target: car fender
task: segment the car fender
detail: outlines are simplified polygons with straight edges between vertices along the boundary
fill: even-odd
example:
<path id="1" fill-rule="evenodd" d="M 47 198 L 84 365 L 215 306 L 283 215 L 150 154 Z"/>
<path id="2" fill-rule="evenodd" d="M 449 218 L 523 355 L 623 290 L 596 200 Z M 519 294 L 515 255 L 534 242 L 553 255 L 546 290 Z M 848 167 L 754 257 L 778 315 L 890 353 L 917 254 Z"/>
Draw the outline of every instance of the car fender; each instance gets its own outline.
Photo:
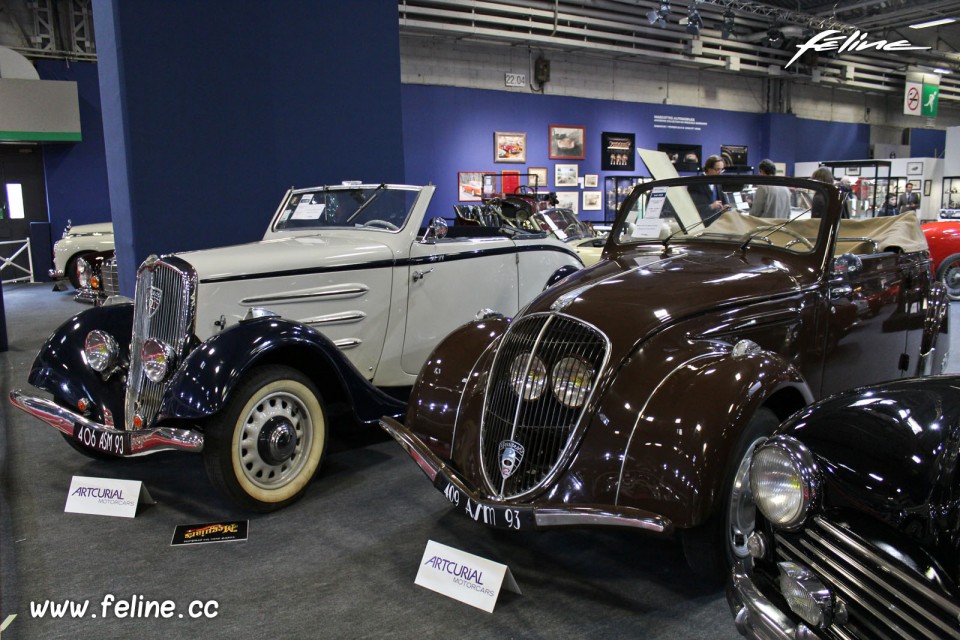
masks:
<path id="1" fill-rule="evenodd" d="M 635 418 L 629 431 L 616 484 L 616 504 L 647 509 L 663 515 L 682 528 L 701 524 L 713 513 L 724 481 L 736 461 L 731 458 L 747 425 L 760 407 L 767 406 L 782 420 L 815 399 L 799 371 L 780 355 L 753 346 L 740 355 L 731 344 L 718 341 L 693 340 L 694 349 L 663 371 L 654 390 L 633 407 Z M 618 375 L 607 396 L 630 397 L 630 386 L 636 389 L 636 380 L 650 377 L 642 358 L 634 358 Z"/>
<path id="2" fill-rule="evenodd" d="M 938 341 L 939 335 L 948 333 L 948 329 L 950 301 L 945 286 L 940 282 L 931 282 L 929 299 L 930 303 L 927 309 L 924 321 L 918 365 L 916 375 L 937 375 L 941 373 L 949 350 L 949 340 Z M 936 354 L 938 344 L 941 355 Z"/>
<path id="3" fill-rule="evenodd" d="M 241 322 L 211 337 L 190 353 L 170 379 L 160 407 L 161 419 L 199 421 L 221 411 L 233 390 L 253 367 L 268 364 L 283 364 L 299 369 L 315 382 L 326 403 L 343 402 L 349 405 L 358 422 L 373 424 L 383 415 L 401 418 L 405 409 L 404 403 L 380 390 L 367 380 L 327 337 L 307 325 L 278 317 L 265 317 Z"/>
<path id="4" fill-rule="evenodd" d="M 89 368 L 84 359 L 83 350 L 86 337 L 92 330 L 101 330 L 111 335 L 118 344 L 120 362 L 128 362 L 133 322 L 133 304 L 127 303 L 93 308 L 83 311 L 60 325 L 41 347 L 34 361 L 28 379 L 30 384 L 53 395 L 56 400 L 72 410 L 77 410 L 81 398 L 90 404 L 84 415 L 104 424 L 108 413 L 116 418 L 118 425 L 122 424 L 124 412 L 125 376 L 116 374 L 105 377 Z"/>

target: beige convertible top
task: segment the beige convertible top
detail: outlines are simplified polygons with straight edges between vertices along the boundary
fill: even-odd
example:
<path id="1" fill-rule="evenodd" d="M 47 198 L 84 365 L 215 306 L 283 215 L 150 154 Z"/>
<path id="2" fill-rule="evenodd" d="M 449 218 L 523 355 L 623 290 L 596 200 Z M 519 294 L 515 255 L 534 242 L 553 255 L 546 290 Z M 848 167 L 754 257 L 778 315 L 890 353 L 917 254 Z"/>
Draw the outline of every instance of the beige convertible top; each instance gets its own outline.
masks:
<path id="1" fill-rule="evenodd" d="M 841 219 L 836 254 L 848 253 L 867 254 L 879 252 L 913 252 L 929 250 L 917 215 L 911 211 L 895 216 L 859 219 Z M 759 218 L 731 211 L 723 215 L 707 228 L 705 232 L 743 235 L 763 227 L 775 227 L 784 223 L 784 219 Z M 821 219 L 804 219 L 791 222 L 785 227 L 814 243 L 820 228 Z M 806 247 L 798 243 L 791 233 L 778 232 L 769 238 L 777 245 L 788 246 L 796 251 L 805 251 Z M 762 231 L 757 236 L 762 236 L 768 232 Z"/>

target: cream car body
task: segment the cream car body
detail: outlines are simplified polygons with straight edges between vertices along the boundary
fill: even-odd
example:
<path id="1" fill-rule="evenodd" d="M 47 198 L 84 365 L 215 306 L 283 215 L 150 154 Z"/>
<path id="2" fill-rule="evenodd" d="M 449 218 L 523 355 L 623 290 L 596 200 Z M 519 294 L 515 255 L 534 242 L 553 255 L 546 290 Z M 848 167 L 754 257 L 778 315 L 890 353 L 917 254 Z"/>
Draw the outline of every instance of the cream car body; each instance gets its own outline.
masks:
<path id="1" fill-rule="evenodd" d="M 112 222 L 72 226 L 68 223 L 62 238 L 55 243 L 53 251 L 54 267 L 50 274 L 54 279 L 70 278 L 73 283 L 75 276 L 70 274 L 69 269 L 75 267 L 76 259 L 87 253 L 114 250 L 114 236 Z"/>

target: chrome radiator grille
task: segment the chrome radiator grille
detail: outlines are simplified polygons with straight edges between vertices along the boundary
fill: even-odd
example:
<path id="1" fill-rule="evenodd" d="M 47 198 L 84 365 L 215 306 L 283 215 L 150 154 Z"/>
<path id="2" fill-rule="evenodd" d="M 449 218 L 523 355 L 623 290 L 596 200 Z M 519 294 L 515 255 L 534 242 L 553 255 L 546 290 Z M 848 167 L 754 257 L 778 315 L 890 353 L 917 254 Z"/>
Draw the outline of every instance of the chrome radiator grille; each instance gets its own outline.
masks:
<path id="1" fill-rule="evenodd" d="M 150 427 L 156 419 L 165 384 L 149 381 L 144 374 L 141 352 L 144 341 L 153 338 L 173 347 L 179 362 L 185 357 L 189 338 L 194 330 L 195 311 L 196 273 L 190 265 L 174 256 L 161 260 L 147 260 L 138 270 L 135 298 L 134 324 L 130 352 L 130 365 L 125 402 L 125 424 L 128 429 L 134 428 L 134 416 L 140 416 L 142 428 Z"/>
<path id="2" fill-rule="evenodd" d="M 493 363 L 485 398 L 481 431 L 482 465 L 492 494 L 502 498 L 518 497 L 534 490 L 546 482 L 559 467 L 574 440 L 584 407 L 588 405 L 597 381 L 606 363 L 608 344 L 607 338 L 594 328 L 566 316 L 542 314 L 528 316 L 514 322 L 505 336 Z M 553 370 L 557 363 L 571 356 L 587 364 L 592 373 L 592 384 L 580 408 L 570 408 L 559 401 L 553 390 Z M 541 392 L 525 399 L 515 391 L 518 380 L 526 380 L 533 362 L 542 363 L 545 381 Z M 503 451 L 501 444 L 509 441 L 519 444 L 524 451 L 512 474 L 505 479 L 501 472 Z"/>
<path id="3" fill-rule="evenodd" d="M 802 532 L 801 537 L 788 540 L 780 535 L 776 535 L 777 561 L 789 561 L 804 565 L 819 575 L 837 599 L 845 602 L 850 618 L 839 630 L 836 626 L 829 628 L 839 636 L 861 639 L 909 638 L 916 639 L 927 638 L 934 640 L 960 637 L 960 607 L 897 563 L 852 535 L 844 529 L 821 518 L 816 518 L 814 523 Z"/>
<path id="4" fill-rule="evenodd" d="M 101 274 L 101 284 L 103 292 L 107 297 L 118 295 L 120 292 L 116 256 L 106 260 L 102 263 Z"/>

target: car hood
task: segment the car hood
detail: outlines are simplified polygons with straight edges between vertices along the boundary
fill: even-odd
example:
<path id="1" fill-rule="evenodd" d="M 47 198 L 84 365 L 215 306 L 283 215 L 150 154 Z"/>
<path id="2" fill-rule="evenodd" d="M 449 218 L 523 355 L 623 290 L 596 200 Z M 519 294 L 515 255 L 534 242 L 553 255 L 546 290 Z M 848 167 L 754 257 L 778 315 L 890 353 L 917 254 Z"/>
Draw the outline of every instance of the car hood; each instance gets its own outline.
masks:
<path id="1" fill-rule="evenodd" d="M 528 311 L 560 311 L 591 324 L 607 334 L 615 348 L 634 344 L 664 325 L 704 312 L 732 307 L 748 301 L 779 295 L 796 293 L 800 290 L 799 269 L 759 251 L 742 252 L 731 247 L 709 247 L 702 249 L 693 247 L 671 248 L 671 255 L 663 256 L 661 246 L 644 251 L 637 251 L 580 272 L 551 289 L 532 304 Z"/>
<path id="2" fill-rule="evenodd" d="M 891 527 L 924 548 L 959 584 L 960 502 L 957 468 L 960 451 L 960 377 L 937 377 L 903 381 L 844 393 L 830 398 L 796 415 L 781 428 L 781 432 L 799 439 L 814 453 L 822 478 L 822 509 L 840 514 L 846 513 Z"/>
<path id="3" fill-rule="evenodd" d="M 347 238 L 340 236 L 313 235 L 266 240 L 245 244 L 175 254 L 190 263 L 196 270 L 200 283 L 318 272 L 340 269 L 356 265 L 377 266 L 391 266 L 394 262 L 394 254 L 387 245 L 367 238 Z"/>
<path id="4" fill-rule="evenodd" d="M 106 222 L 108 223 L 99 223 L 79 225 L 75 225 L 71 227 L 67 235 L 70 236 L 76 235 L 105 234 L 114 234 L 112 223 Z"/>

